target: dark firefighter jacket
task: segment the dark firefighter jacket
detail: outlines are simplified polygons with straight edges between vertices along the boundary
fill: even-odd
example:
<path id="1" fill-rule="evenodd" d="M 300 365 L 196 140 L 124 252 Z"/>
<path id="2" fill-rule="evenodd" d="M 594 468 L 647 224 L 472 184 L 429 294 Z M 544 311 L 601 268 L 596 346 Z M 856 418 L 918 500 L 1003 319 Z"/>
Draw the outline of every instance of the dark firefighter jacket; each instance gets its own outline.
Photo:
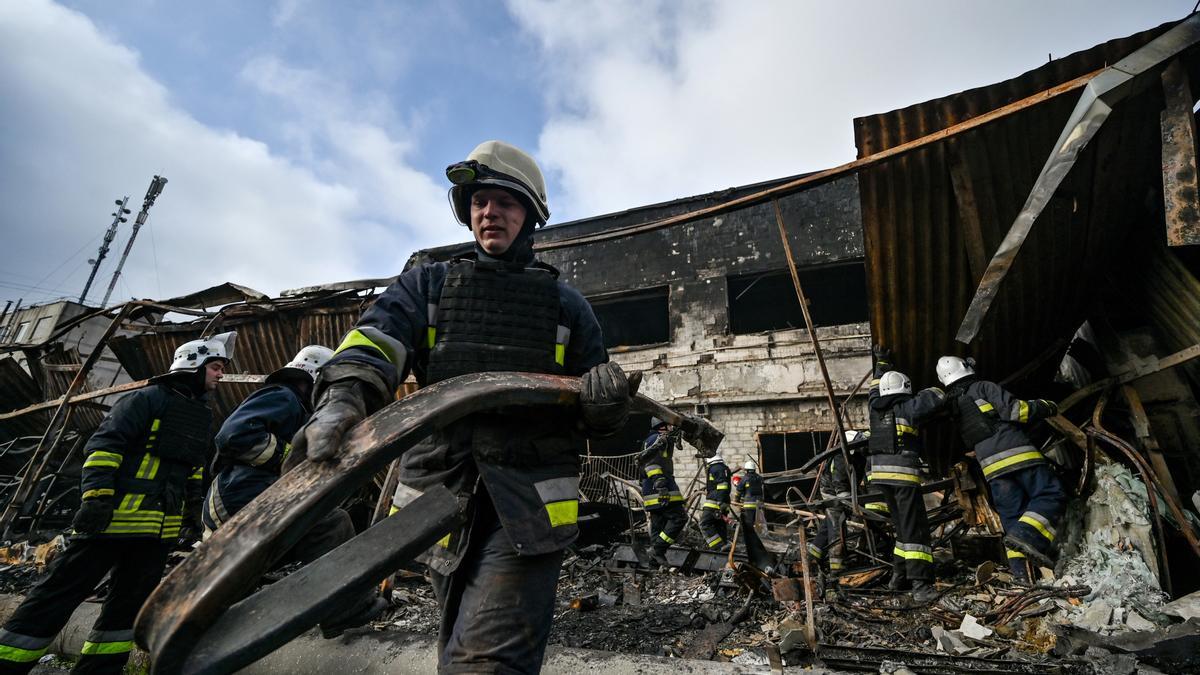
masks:
<path id="1" fill-rule="evenodd" d="M 892 369 L 889 363 L 879 361 L 871 384 L 868 402 L 871 435 L 869 440 L 870 468 L 867 479 L 870 483 L 911 487 L 920 485 L 920 426 L 943 406 L 946 396 L 940 388 L 931 387 L 914 394 L 897 394 L 879 396 L 879 378 Z"/>
<path id="2" fill-rule="evenodd" d="M 736 493 L 737 500 L 742 503 L 744 509 L 758 509 L 762 504 L 764 496 L 763 479 L 757 472 L 745 471 L 742 478 L 737 484 Z"/>
<path id="3" fill-rule="evenodd" d="M 1045 458 L 1034 445 L 1022 427 L 1053 415 L 1053 408 L 1046 402 L 1038 399 L 1025 401 L 1017 398 L 996 383 L 972 377 L 953 383 L 950 390 L 951 411 L 968 448 L 973 450 L 986 478 L 991 479 L 1036 464 L 1045 462 Z"/>
<path id="4" fill-rule="evenodd" d="M 643 501 L 646 511 L 652 511 L 662 509 L 673 503 L 682 503 L 684 499 L 675 480 L 673 464 L 673 455 L 680 443 L 677 435 L 669 433 L 663 434 L 655 430 L 645 439 L 643 451 L 639 458 L 643 473 L 642 488 Z"/>
<path id="5" fill-rule="evenodd" d="M 557 279 L 557 270 L 535 261 L 522 271 L 491 260 L 470 258 L 449 263 L 426 263 L 404 272 L 361 317 L 356 327 L 348 333 L 325 370 L 349 363 L 372 367 L 394 389 L 412 369 L 420 385 L 458 373 L 498 370 L 559 373 L 576 377 L 608 359 L 599 325 L 589 304 L 580 293 Z M 569 410 L 512 411 L 473 415 L 437 432 L 405 453 L 393 509 L 402 507 L 431 485 L 442 484 L 467 501 L 482 488 L 490 497 L 507 535 L 519 555 L 538 555 L 562 549 L 577 538 L 579 455 L 585 441 L 578 433 L 578 414 Z M 445 575 L 456 569 L 466 551 L 466 527 L 447 535 L 421 558 L 436 571 Z M 513 336 L 523 325 L 540 330 L 547 321 L 553 322 L 545 337 L 534 339 L 528 334 Z M 492 306 L 481 309 L 461 301 L 464 296 L 487 298 Z M 506 352 L 519 352 L 531 358 L 527 365 L 515 365 Z M 525 288 L 509 297 L 489 295 L 495 288 Z M 546 296 L 537 289 L 549 283 L 552 315 L 547 316 Z M 521 337 L 523 349 L 496 348 L 499 341 L 515 343 Z M 483 309 L 490 310 L 490 324 L 477 318 Z M 548 355 L 544 363 L 531 360 L 539 352 Z M 447 278 L 453 291 L 446 299 Z"/>
<path id="6" fill-rule="evenodd" d="M 306 403 L 294 389 L 284 384 L 272 384 L 259 389 L 243 401 L 224 422 L 215 438 L 217 458 L 214 464 L 215 476 L 205 499 L 205 526 L 214 529 L 251 501 L 278 479 L 283 462 L 290 450 L 290 440 L 311 415 Z"/>
<path id="7" fill-rule="evenodd" d="M 832 455 L 819 481 L 819 487 L 821 494 L 830 497 L 848 497 L 851 493 L 851 477 L 841 452 L 837 452 Z M 855 470 L 857 479 L 861 482 L 865 473 L 864 446 L 857 445 L 849 449 L 851 461 Z"/>
<path id="8" fill-rule="evenodd" d="M 81 479 L 81 498 L 85 499 L 113 499 L 114 514 L 109 527 L 92 537 L 146 537 L 173 540 L 178 539 L 185 509 L 198 509 L 202 498 L 203 467 L 206 463 L 211 436 L 211 415 L 206 396 L 194 397 L 185 387 L 166 381 L 130 393 L 117 402 L 87 443 Z"/>
<path id="9" fill-rule="evenodd" d="M 707 463 L 706 478 L 706 497 L 703 507 L 707 508 L 718 509 L 729 504 L 731 499 L 731 473 L 724 461 L 717 461 Z"/>

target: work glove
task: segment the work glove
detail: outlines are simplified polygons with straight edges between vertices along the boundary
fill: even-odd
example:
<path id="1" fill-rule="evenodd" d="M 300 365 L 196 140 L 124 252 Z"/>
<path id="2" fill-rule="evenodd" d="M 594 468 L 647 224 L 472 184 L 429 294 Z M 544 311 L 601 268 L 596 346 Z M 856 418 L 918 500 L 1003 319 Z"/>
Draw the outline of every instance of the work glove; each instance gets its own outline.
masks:
<path id="1" fill-rule="evenodd" d="M 288 458 L 288 464 L 293 465 L 306 458 L 316 462 L 333 460 L 340 454 L 343 437 L 348 430 L 366 417 L 367 413 L 363 383 L 353 379 L 344 379 L 331 384 L 321 394 L 313 414 L 303 427 L 297 432 L 292 441 L 292 449 Z"/>
<path id="2" fill-rule="evenodd" d="M 1056 402 L 1044 399 L 1038 399 L 1037 402 L 1046 412 L 1045 417 L 1051 417 L 1059 414 L 1059 408 Z"/>
<path id="3" fill-rule="evenodd" d="M 666 478 L 662 476 L 657 476 L 652 483 L 652 490 L 656 493 L 664 493 L 668 491 L 668 482 Z"/>
<path id="4" fill-rule="evenodd" d="M 627 378 L 619 365 L 613 362 L 596 365 L 582 376 L 579 403 L 584 424 L 592 434 L 600 436 L 611 435 L 623 427 L 627 421 L 632 397 L 635 395 L 641 378 L 640 372 L 634 373 L 633 378 Z"/>
<path id="5" fill-rule="evenodd" d="M 880 344 L 873 345 L 873 353 L 877 362 L 890 364 L 892 360 L 892 350 Z"/>
<path id="6" fill-rule="evenodd" d="M 74 518 L 72 525 L 76 533 L 89 535 L 101 533 L 111 523 L 114 510 L 114 506 L 111 499 L 101 497 L 84 500 Z"/>

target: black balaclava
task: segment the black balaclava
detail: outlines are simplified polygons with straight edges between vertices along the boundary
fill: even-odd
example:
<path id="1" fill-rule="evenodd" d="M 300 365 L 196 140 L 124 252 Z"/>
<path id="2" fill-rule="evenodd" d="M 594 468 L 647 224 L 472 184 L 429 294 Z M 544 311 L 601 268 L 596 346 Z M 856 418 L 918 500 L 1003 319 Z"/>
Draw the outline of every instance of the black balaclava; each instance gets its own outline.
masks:
<path id="1" fill-rule="evenodd" d="M 508 267 L 523 268 L 533 261 L 534 257 L 533 245 L 534 241 L 533 236 L 536 226 L 536 211 L 533 206 L 525 196 L 518 192 L 504 188 L 521 202 L 526 209 L 526 219 L 520 231 L 506 251 L 498 256 L 487 253 L 476 239 L 474 248 L 478 259 L 486 262 L 501 263 Z M 481 184 L 475 188 L 494 187 Z M 474 190 L 467 195 L 468 202 Z"/>

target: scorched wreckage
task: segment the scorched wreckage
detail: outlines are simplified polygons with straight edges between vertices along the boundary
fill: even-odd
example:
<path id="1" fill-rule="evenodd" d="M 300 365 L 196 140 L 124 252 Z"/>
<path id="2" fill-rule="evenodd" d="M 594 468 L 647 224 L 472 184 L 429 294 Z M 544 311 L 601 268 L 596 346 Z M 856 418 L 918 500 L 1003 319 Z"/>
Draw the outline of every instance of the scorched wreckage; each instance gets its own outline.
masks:
<path id="1" fill-rule="evenodd" d="M 1200 18 L 1196 15 L 1049 62 L 1011 80 L 853 121 L 859 158 L 841 167 L 540 228 L 550 216 L 543 180 L 532 157 L 492 140 L 447 170 L 456 218 L 471 229 L 474 242 L 414 253 L 402 275 L 285 291 L 276 298 L 230 283 L 178 298 L 96 308 L 69 302 L 6 309 L 0 321 L 0 423 L 6 624 L 0 635 L 0 665 L 14 672 L 61 667 L 43 656 L 77 657 L 80 672 L 118 670 L 132 651 L 156 673 L 446 671 L 471 665 L 545 672 L 779 672 L 800 671 L 1063 673 L 1193 672 L 1200 667 L 1200 426 L 1200 271 L 1194 77 L 1200 75 Z M 37 603 L 64 589 L 61 572 L 87 550 L 114 572 L 71 592 L 105 599 L 53 622 Z M 131 541 L 166 561 L 162 583 L 130 596 Z M 203 481 L 203 500 L 193 500 L 184 483 Z"/>

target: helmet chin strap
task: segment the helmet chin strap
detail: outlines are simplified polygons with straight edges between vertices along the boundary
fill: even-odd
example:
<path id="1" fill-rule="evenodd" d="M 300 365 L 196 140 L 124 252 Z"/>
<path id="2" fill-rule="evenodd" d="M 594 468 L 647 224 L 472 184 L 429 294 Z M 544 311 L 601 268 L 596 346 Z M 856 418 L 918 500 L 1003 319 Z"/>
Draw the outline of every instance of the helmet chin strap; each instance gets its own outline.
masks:
<path id="1" fill-rule="evenodd" d="M 535 230 L 535 220 L 528 216 L 523 226 L 508 248 L 501 254 L 489 254 L 476 240 L 475 251 L 480 259 L 498 261 L 514 266 L 524 267 L 534 259 L 533 244 L 533 234 Z"/>

